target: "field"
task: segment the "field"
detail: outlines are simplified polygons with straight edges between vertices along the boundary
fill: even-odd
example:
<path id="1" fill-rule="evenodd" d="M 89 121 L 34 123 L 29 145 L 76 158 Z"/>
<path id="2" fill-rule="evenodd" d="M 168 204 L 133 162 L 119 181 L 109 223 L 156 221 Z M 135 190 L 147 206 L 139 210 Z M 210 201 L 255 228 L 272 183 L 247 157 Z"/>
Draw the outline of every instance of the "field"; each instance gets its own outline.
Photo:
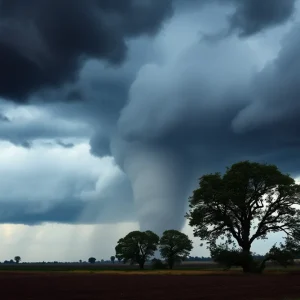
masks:
<path id="1" fill-rule="evenodd" d="M 121 275 L 105 274 L 106 272 L 97 272 L 93 271 L 83 272 L 46 272 L 2 271 L 0 274 L 0 280 L 3 294 L 5 295 L 5 299 L 29 299 L 34 300 L 41 299 L 45 300 L 60 299 L 69 300 L 81 299 L 94 300 L 98 299 L 143 300 L 153 299 L 160 300 L 176 299 L 180 300 L 201 299 L 276 299 L 280 300 L 289 299 L 297 299 L 300 295 L 300 275 L 265 275 L 261 276 L 227 275 L 204 275 L 200 276 L 192 275 L 157 275 L 151 272 L 151 275 L 139 275 L 129 272 Z"/>
<path id="2" fill-rule="evenodd" d="M 120 264 L 57 264 L 14 264 L 10 265 L 0 264 L 0 279 L 2 291 L 5 295 L 5 299 L 17 299 L 46 300 L 55 299 L 74 300 L 115 299 L 126 300 L 149 299 L 161 300 L 176 299 L 180 300 L 201 299 L 266 299 L 285 300 L 300 299 L 300 270 L 298 265 L 287 270 L 274 266 L 270 266 L 264 275 L 243 275 L 239 269 L 224 272 L 217 265 L 210 263 L 189 263 L 180 265 L 174 270 L 154 271 L 148 268 L 143 271 L 139 271 L 136 266 L 132 266 Z"/>

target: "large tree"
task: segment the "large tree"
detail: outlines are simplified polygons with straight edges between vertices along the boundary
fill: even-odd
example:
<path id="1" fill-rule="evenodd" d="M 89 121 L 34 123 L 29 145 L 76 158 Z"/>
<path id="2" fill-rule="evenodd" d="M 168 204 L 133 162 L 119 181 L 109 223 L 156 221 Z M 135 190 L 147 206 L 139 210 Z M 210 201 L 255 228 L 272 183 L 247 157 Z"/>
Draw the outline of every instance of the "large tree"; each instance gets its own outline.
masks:
<path id="1" fill-rule="evenodd" d="M 168 230 L 163 233 L 159 243 L 159 248 L 161 256 L 165 259 L 168 264 L 169 268 L 172 269 L 175 263 L 175 262 L 179 262 L 185 259 L 189 254 L 193 247 L 192 242 L 187 235 L 183 233 L 176 230 Z"/>
<path id="2" fill-rule="evenodd" d="M 282 232 L 286 234 L 289 242 L 293 240 L 297 242 L 300 238 L 300 212 L 299 208 L 300 200 L 300 186 L 295 183 L 294 179 L 288 175 L 281 173 L 275 165 L 262 164 L 246 161 L 234 164 L 226 170 L 225 174 L 215 173 L 202 176 L 199 181 L 199 188 L 195 190 L 190 198 L 190 211 L 187 215 L 190 225 L 194 227 L 194 236 L 199 237 L 203 240 L 206 240 L 212 252 L 216 253 L 217 245 L 217 240 L 220 238 L 226 241 L 226 247 L 234 242 L 239 246 L 240 260 L 239 264 L 243 267 L 244 272 L 251 272 L 253 257 L 251 253 L 251 247 L 254 241 L 258 239 L 265 239 L 269 233 Z"/>
<path id="3" fill-rule="evenodd" d="M 139 231 L 135 231 L 131 232 L 124 237 L 119 240 L 117 246 L 115 247 L 116 253 L 116 257 L 124 261 L 124 263 L 128 262 L 135 263 L 139 264 L 140 269 L 143 269 L 145 263 L 150 257 L 154 255 L 154 253 L 157 249 L 159 241 L 159 237 L 153 232 L 148 230 L 144 232 Z"/>

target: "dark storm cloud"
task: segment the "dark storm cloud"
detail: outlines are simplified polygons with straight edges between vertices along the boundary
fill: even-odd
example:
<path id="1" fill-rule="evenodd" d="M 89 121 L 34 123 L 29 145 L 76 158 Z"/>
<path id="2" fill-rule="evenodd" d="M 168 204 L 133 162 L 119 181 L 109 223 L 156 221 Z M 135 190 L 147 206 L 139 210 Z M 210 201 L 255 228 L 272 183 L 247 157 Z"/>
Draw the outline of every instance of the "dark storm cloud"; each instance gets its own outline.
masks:
<path id="1" fill-rule="evenodd" d="M 159 231 L 171 226 L 180 228 L 183 208 L 192 189 L 196 184 L 197 178 L 205 173 L 225 171 L 225 167 L 240 160 L 251 160 L 276 164 L 284 171 L 296 176 L 300 176 L 300 142 L 299 135 L 300 121 L 299 88 L 300 84 L 299 47 L 300 41 L 299 26 L 297 25 L 282 41 L 282 48 L 277 58 L 270 62 L 260 71 L 255 71 L 256 55 L 244 40 L 239 40 L 231 36 L 213 43 L 203 40 L 198 44 L 193 44 L 173 63 L 146 65 L 141 69 L 130 91 L 130 100 L 122 112 L 118 124 L 120 142 L 115 142 L 112 152 L 131 180 L 135 194 L 140 195 L 136 200 L 139 211 L 140 223 L 143 228 L 150 227 Z M 162 186 L 163 181 L 165 189 L 161 188 L 157 194 L 141 191 L 142 186 Z M 170 206 L 173 219 L 167 220 Z M 154 213 L 160 222 L 152 223 Z M 152 155 L 147 155 L 147 149 L 152 149 Z M 164 201 L 160 201 L 159 194 L 164 196 Z"/>
<path id="2" fill-rule="evenodd" d="M 27 120 L 15 118 L 13 120 L 1 122 L 0 118 L 0 140 L 6 140 L 18 146 L 22 146 L 26 148 L 30 148 L 33 141 L 37 140 L 50 139 L 57 139 L 60 141 L 64 138 L 85 138 L 90 135 L 91 131 L 86 124 L 78 123 L 66 122 L 65 120 L 52 118 L 51 116 L 46 115 Z M 59 145 L 63 146 L 62 144 Z"/>
<path id="3" fill-rule="evenodd" d="M 286 139 L 290 141 L 288 146 L 294 146 L 300 142 L 296 135 L 299 127 L 299 116 L 300 104 L 299 100 L 300 90 L 300 26 L 296 25 L 285 37 L 282 42 L 282 47 L 277 58 L 266 66 L 261 72 L 259 72 L 253 82 L 253 101 L 244 108 L 235 119 L 233 123 L 233 128 L 238 132 L 248 132 L 253 130 L 262 129 L 267 130 L 271 133 L 274 128 L 279 135 L 283 133 L 286 135 Z"/>
<path id="4" fill-rule="evenodd" d="M 152 229 L 158 232 L 172 228 L 180 229 L 183 223 L 188 195 L 200 175 L 206 172 L 223 171 L 225 166 L 242 159 L 250 159 L 278 164 L 285 171 L 298 174 L 300 168 L 298 132 L 299 122 L 298 112 L 295 108 L 299 85 L 296 78 L 298 55 L 298 34 L 296 29 L 293 37 L 288 37 L 278 58 L 260 72 L 254 73 L 251 53 L 232 35 L 214 43 L 204 41 L 191 46 L 174 61 L 161 62 L 158 58 L 152 65 L 146 65 L 136 74 L 140 67 L 150 61 L 144 60 L 127 75 L 123 67 L 116 69 L 102 67 L 88 72 L 94 75 L 87 78 L 88 84 L 77 87 L 68 94 L 67 101 L 81 99 L 81 103 L 66 104 L 64 113 L 66 118 L 83 119 L 95 128 L 90 142 L 92 154 L 99 156 L 113 155 L 130 180 L 134 197 L 134 207 L 131 201 L 132 193 L 114 195 L 87 207 L 81 202 L 58 204 L 47 210 L 39 213 L 29 210 L 27 216 L 22 215 L 20 210 L 8 217 L 2 217 L 3 222 L 20 222 L 37 223 L 45 220 L 63 222 L 104 222 L 108 220 L 123 220 L 124 216 L 133 217 L 134 208 L 142 229 Z M 7 18 L 1 27 L 0 36 L 2 43 L 3 64 L 13 59 L 16 68 L 10 70 L 0 86 L 3 95 L 21 100 L 41 86 L 57 85 L 76 77 L 77 71 L 85 57 L 101 58 L 117 64 L 123 60 L 126 52 L 125 38 L 145 33 L 154 33 L 171 10 L 171 1 L 78 1 L 67 11 L 66 6 L 72 1 L 36 1 L 29 2 L 36 8 L 32 11 L 21 1 L 2 1 L 6 6 L 2 14 Z M 231 29 L 244 37 L 260 32 L 264 29 L 284 23 L 292 16 L 295 1 L 285 0 L 264 1 L 248 0 L 217 0 L 213 2 L 233 5 L 234 11 L 230 20 Z M 33 17 L 33 22 L 24 33 L 27 16 Z M 137 3 L 147 3 L 154 9 L 145 11 Z M 181 46 L 179 32 L 174 41 L 174 48 Z M 18 39 L 10 39 L 7 33 L 13 30 Z M 290 99 L 294 95 L 295 102 L 279 100 L 286 96 Z M 188 10 L 187 0 L 178 2 Z M 64 40 L 68 30 L 71 38 Z M 138 52 L 146 52 L 147 48 L 140 48 Z M 124 213 L 123 218 L 117 214 L 119 210 Z M 115 203 L 111 208 L 106 208 L 109 203 Z M 188 3 L 201 3 L 196 0 Z M 15 3 L 14 8 L 8 3 Z M 267 118 L 273 122 L 266 123 Z M 14 211 L 11 205 L 8 210 Z M 7 53 L 3 49 L 11 49 Z M 86 27 L 81 26 L 84 21 Z M 11 139 L 11 135 L 4 136 Z"/>
<path id="5" fill-rule="evenodd" d="M 123 221 L 125 222 L 134 219 L 134 217 L 132 205 L 128 204 L 123 211 L 113 207 L 109 207 L 106 205 L 99 205 L 99 203 L 94 203 L 90 204 L 73 198 L 71 202 L 62 201 L 54 205 L 50 209 L 37 211 L 38 204 L 31 205 L 23 201 L 15 203 L 5 202 L 0 204 L 0 224 L 6 223 L 15 224 L 19 224 L 36 225 L 47 222 L 77 224 L 111 223 Z"/>
<path id="6" fill-rule="evenodd" d="M 228 6 L 230 5 L 233 9 L 233 13 L 229 13 L 229 23 L 230 27 L 229 31 L 236 31 L 242 37 L 249 36 L 260 32 L 264 30 L 284 23 L 293 17 L 295 10 L 295 5 L 297 0 L 173 0 L 178 5 L 180 9 L 184 9 L 190 6 L 194 9 L 201 9 L 207 5 L 211 5 L 213 3 Z"/>
<path id="7" fill-rule="evenodd" d="M 142 0 L 138 1 L 132 0 L 91 0 L 87 1 L 73 0 L 2 0 L 0 5 L 0 92 L 2 96 L 20 102 L 25 101 L 30 94 L 43 87 L 60 85 L 66 81 L 75 79 L 78 69 L 85 58 L 92 57 L 106 60 L 114 64 L 118 64 L 124 60 L 126 53 L 126 38 L 146 34 L 154 34 L 160 27 L 163 20 L 171 14 L 172 6 L 171 0 L 150 1 Z"/>
<path id="8" fill-rule="evenodd" d="M 257 74 L 252 83 L 252 101 L 247 104 L 242 110 L 240 110 L 232 122 L 232 127 L 237 136 L 248 136 L 252 139 L 256 139 L 259 143 L 263 158 L 265 158 L 266 151 L 270 153 L 270 158 L 273 162 L 281 164 L 285 170 L 296 175 L 300 175 L 300 161 L 298 153 L 300 149 L 300 136 L 299 138 L 300 118 L 300 45 L 300 29 L 299 25 L 295 25 L 282 41 L 282 47 L 277 58 L 265 66 L 262 71 Z"/>
<path id="9" fill-rule="evenodd" d="M 161 26 L 163 21 L 172 14 L 172 5 L 178 3 L 182 6 L 187 6 L 202 1 L 192 0 L 163 0 L 157 1 L 137 0 L 75 0 L 2 0 L 0 6 L 0 95 L 18 102 L 24 102 L 33 93 L 42 88 L 58 86 L 68 81 L 75 80 L 79 69 L 86 58 L 93 58 L 102 59 L 114 64 L 120 64 L 126 58 L 126 39 L 144 34 L 155 34 Z M 236 9 L 230 20 L 232 28 L 237 29 L 240 35 L 249 35 L 256 33 L 265 28 L 285 22 L 293 14 L 295 0 L 215 0 L 221 3 L 233 4 Z M 82 99 L 76 91 L 68 96 L 70 100 Z"/>
<path id="10" fill-rule="evenodd" d="M 284 23 L 292 17 L 295 10 L 295 6 L 296 0 L 218 0 L 221 2 L 232 2 L 236 7 L 234 14 L 230 18 L 231 27 L 239 32 L 240 36 L 248 36 L 256 33 L 266 28 L 278 25 Z"/>
<path id="11" fill-rule="evenodd" d="M 126 178 L 118 178 L 110 190 L 102 190 L 100 194 L 95 194 L 93 199 L 88 200 L 77 197 L 74 192 L 72 186 L 67 186 L 72 192 L 65 197 L 61 197 L 59 189 L 55 190 L 55 199 L 53 199 L 51 190 L 51 195 L 52 199 L 42 199 L 39 201 L 27 201 L 20 196 L 14 196 L 8 195 L 9 201 L 4 193 L 0 198 L 0 224 L 6 223 L 35 225 L 46 222 L 63 223 L 89 224 L 123 222 L 136 220 L 135 209 L 131 200 L 132 196 L 132 190 Z M 17 187 L 22 190 L 21 186 Z"/>
<path id="12" fill-rule="evenodd" d="M 250 159 L 278 164 L 283 170 L 297 174 L 300 161 L 296 155 L 297 151 L 295 132 L 288 127 L 274 126 L 274 131 L 263 128 L 241 132 L 231 126 L 234 119 L 249 105 L 254 102 L 257 92 L 257 83 L 249 84 L 252 77 L 264 87 L 266 75 L 251 71 L 254 64 L 252 54 L 248 47 L 241 45 L 239 40 L 232 36 L 220 41 L 211 42 L 203 40 L 200 44 L 191 46 L 177 61 L 170 65 L 146 65 L 137 73 L 135 81 L 129 89 L 130 82 L 118 78 L 119 70 L 103 78 L 94 85 L 98 91 L 85 95 L 86 100 L 97 95 L 88 108 L 91 119 L 98 116 L 98 120 L 94 124 L 96 129 L 90 141 L 91 151 L 94 155 L 103 156 L 112 153 L 118 163 L 125 172 L 130 180 L 134 193 L 134 199 L 141 228 L 154 230 L 160 232 L 167 228 L 180 228 L 183 224 L 188 195 L 195 185 L 198 177 L 204 173 L 224 170 L 225 166 L 243 159 Z M 225 1 L 221 2 L 234 4 L 236 8 L 230 26 L 244 36 L 250 35 L 285 22 L 292 14 L 292 10 L 283 17 L 278 14 L 286 5 L 279 1 L 274 2 L 268 11 L 261 1 Z M 119 123 L 117 131 L 111 129 L 115 122 Z M 121 103 L 125 106 L 120 115 Z M 254 9 L 263 15 L 252 13 Z M 126 105 L 127 94 L 129 94 L 129 100 Z M 123 82 L 121 90 L 119 82 Z M 288 1 L 291 8 L 293 3 Z"/>

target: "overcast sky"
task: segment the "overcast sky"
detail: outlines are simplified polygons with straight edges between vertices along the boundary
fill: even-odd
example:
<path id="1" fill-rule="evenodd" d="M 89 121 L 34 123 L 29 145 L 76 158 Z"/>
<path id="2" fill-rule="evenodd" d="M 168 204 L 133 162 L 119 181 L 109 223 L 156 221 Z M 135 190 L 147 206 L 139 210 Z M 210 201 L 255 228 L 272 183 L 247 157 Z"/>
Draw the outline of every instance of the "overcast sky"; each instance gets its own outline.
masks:
<path id="1" fill-rule="evenodd" d="M 150 229 L 160 233 L 167 229 L 183 229 L 192 239 L 192 229 L 185 224 L 184 215 L 187 210 L 187 199 L 196 186 L 198 177 L 207 172 L 224 171 L 226 166 L 240 160 L 247 159 L 275 164 L 296 178 L 300 175 L 299 101 L 300 87 L 300 0 L 110 0 L 73 1 L 69 0 L 1 0 L 0 5 L 0 256 L 0 261 L 20 255 L 24 261 L 86 260 L 90 255 L 100 259 L 112 256 L 117 240 L 133 229 Z M 280 236 L 273 235 L 269 241 L 255 243 L 255 252 L 264 253 Z M 200 248 L 198 239 L 194 239 L 193 255 L 208 255 L 207 250 Z"/>

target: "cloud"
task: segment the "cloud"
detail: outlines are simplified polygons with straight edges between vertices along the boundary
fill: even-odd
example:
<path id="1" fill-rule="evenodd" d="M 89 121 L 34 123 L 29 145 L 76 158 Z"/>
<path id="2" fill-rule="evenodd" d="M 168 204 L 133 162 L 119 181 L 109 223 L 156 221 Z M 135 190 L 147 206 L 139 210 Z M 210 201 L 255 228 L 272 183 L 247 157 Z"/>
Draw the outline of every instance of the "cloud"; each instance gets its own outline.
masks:
<path id="1" fill-rule="evenodd" d="M 277 57 L 262 70 L 253 81 L 253 87 L 254 95 L 253 100 L 240 112 L 233 122 L 233 128 L 237 131 L 250 131 L 256 129 L 266 128 L 270 126 L 273 128 L 277 125 L 290 127 L 293 136 L 294 135 L 293 128 L 297 128 L 298 111 L 300 107 L 298 96 L 300 91 L 299 86 L 299 74 L 300 66 L 298 58 L 300 49 L 299 44 L 300 39 L 299 30 L 299 24 L 296 24 L 284 38 L 281 44 L 281 49 Z"/>
<path id="2" fill-rule="evenodd" d="M 57 140 L 56 143 L 61 146 L 65 148 L 73 148 L 75 146 L 74 143 L 66 143 L 60 140 Z"/>
<path id="3" fill-rule="evenodd" d="M 191 14 L 195 11 L 204 9 L 208 6 L 217 5 L 223 7 L 223 13 L 227 15 L 227 25 L 220 31 L 225 35 L 229 33 L 236 33 L 241 37 L 248 37 L 262 32 L 268 29 L 276 27 L 286 23 L 294 17 L 296 10 L 297 0 L 262 0 L 264 1 L 258 0 L 174 0 L 177 7 L 182 11 L 186 10 Z M 210 17 L 215 18 L 211 14 Z"/>
<path id="4" fill-rule="evenodd" d="M 3 109 L 9 122 L 0 122 L 0 139 L 9 141 L 14 144 L 30 148 L 33 140 L 70 138 L 77 139 L 85 139 L 91 135 L 91 128 L 86 124 L 77 120 L 77 122 L 70 121 L 57 117 L 42 107 L 37 107 L 33 105 L 29 106 L 14 106 L 6 105 Z"/>
<path id="5" fill-rule="evenodd" d="M 80 69 L 86 59 L 91 58 L 99 59 L 117 65 L 126 60 L 127 40 L 143 35 L 153 35 L 158 32 L 164 21 L 171 17 L 173 10 L 173 6 L 181 8 L 196 4 L 198 9 L 202 9 L 204 1 L 184 1 L 176 0 L 146 1 L 125 0 L 121 2 L 117 0 L 109 1 L 104 0 L 78 1 L 66 0 L 62 1 L 54 0 L 41 1 L 37 0 L 2 0 L 0 4 L 0 68 L 1 72 L 0 95 L 18 102 L 26 102 L 31 95 L 39 90 L 61 86 L 67 82 L 76 80 Z M 266 28 L 286 22 L 294 13 L 295 0 L 215 0 L 219 3 L 233 6 L 234 11 L 230 19 L 231 28 L 238 30 L 241 36 L 247 36 L 258 32 Z M 71 99 L 81 99 L 80 94 L 75 91 L 69 95 Z"/>
<path id="6" fill-rule="evenodd" d="M 230 122 L 234 115 L 247 102 L 244 98 L 244 92 L 258 64 L 251 49 L 244 43 L 233 37 L 221 41 L 217 43 L 199 43 L 196 27 L 191 38 L 185 42 L 185 47 L 175 56 L 166 56 L 163 63 L 147 64 L 142 67 L 130 89 L 128 102 L 122 111 L 118 123 L 118 135 L 113 141 L 112 145 L 114 157 L 131 180 L 140 223 L 142 228 L 152 228 L 158 232 L 166 228 L 180 228 L 183 223 L 189 193 L 197 178 L 202 172 L 209 171 L 223 163 L 220 153 L 224 150 L 224 157 L 228 161 L 228 157 L 235 155 L 231 151 L 240 151 L 228 144 L 225 150 L 226 139 L 233 138 L 230 129 Z M 170 54 L 174 45 L 166 43 L 163 50 Z M 178 29 L 177 24 L 173 24 L 164 32 L 173 32 L 174 26 Z M 185 32 L 176 30 L 178 41 Z M 239 54 L 233 56 L 233 51 Z M 155 218 L 156 222 L 151 221 Z"/>
<path id="7" fill-rule="evenodd" d="M 109 223 L 123 220 L 134 219 L 134 210 L 132 206 L 132 193 L 130 187 L 124 175 L 109 157 L 101 159 L 95 158 L 89 154 L 89 148 L 87 144 L 79 144 L 71 148 L 52 147 L 41 145 L 35 145 L 30 150 L 14 146 L 6 142 L 2 142 L 0 151 L 1 175 L 2 179 L 0 185 L 1 194 L 0 199 L 0 223 L 35 224 L 46 222 L 75 223 L 83 224 L 100 223 Z M 118 197 L 120 192 L 123 198 Z"/>
<path id="8" fill-rule="evenodd" d="M 273 28 L 292 19 L 295 1 L 276 1 L 268 8 L 260 1 L 217 1 L 206 3 L 198 1 L 175 1 L 174 16 L 166 21 L 171 12 L 171 1 L 153 2 L 153 14 L 158 18 L 152 18 L 152 10 L 146 10 L 150 20 L 143 14 L 130 15 L 138 6 L 130 6 L 131 1 L 124 1 L 122 13 L 118 8 L 119 2 L 92 1 L 84 9 L 96 8 L 105 3 L 112 6 L 94 19 L 101 24 L 110 16 L 115 16 L 107 26 L 114 29 L 108 37 L 106 32 L 91 31 L 86 35 L 79 22 L 71 33 L 78 34 L 78 38 L 70 40 L 64 46 L 55 44 L 72 22 L 54 23 L 50 20 L 39 20 L 38 31 L 30 26 L 32 40 L 39 54 L 24 52 L 21 57 L 20 66 L 32 57 L 28 71 L 42 65 L 26 83 L 21 72 L 13 91 L 8 83 L 1 94 L 19 101 L 29 95 L 31 105 L 4 111 L 10 122 L 0 124 L 0 137 L 17 145 L 32 146 L 23 150 L 38 156 L 35 142 L 47 142 L 42 151 L 60 153 L 55 158 L 56 164 L 44 166 L 37 171 L 36 167 L 26 166 L 37 172 L 30 176 L 19 178 L 18 182 L 26 182 L 31 191 L 15 196 L 15 206 L 3 199 L 2 206 L 13 215 L 4 218 L 3 222 L 39 223 L 43 221 L 60 222 L 112 222 L 118 220 L 138 220 L 142 229 L 152 229 L 158 232 L 172 228 L 180 229 L 184 221 L 183 215 L 187 209 L 187 198 L 202 173 L 224 170 L 225 166 L 242 159 L 250 159 L 278 164 L 283 170 L 296 175 L 299 171 L 297 128 L 297 110 L 292 98 L 297 99 L 296 78 L 297 62 L 297 29 L 287 36 L 278 53 L 278 41 L 285 32 Z M 79 150 L 76 139 L 90 139 L 91 149 L 85 148 L 84 155 L 76 155 L 66 166 L 60 157 L 62 152 L 67 157 Z M 94 165 L 101 171 L 105 159 L 111 163 L 104 173 L 90 177 L 88 170 Z M 63 29 L 57 36 L 52 36 L 50 29 L 42 24 L 53 24 Z M 218 39 L 202 38 L 228 30 L 228 25 L 233 32 Z M 41 195 L 34 195 L 34 185 L 26 180 L 34 182 L 39 177 Z M 12 19 L 16 19 L 19 1 L 15 7 L 6 8 Z M 79 6 L 73 5 L 67 17 L 80 15 Z M 53 6 L 46 6 L 51 12 L 58 8 L 58 2 L 51 2 Z M 54 166 L 60 171 L 62 164 L 67 171 L 46 172 Z M 151 38 L 139 35 L 160 31 Z M 77 65 L 78 52 L 86 58 Z M 4 186 L 15 186 L 17 182 L 11 181 Z M 94 18 L 90 18 L 86 23 L 88 29 Z M 39 205 L 31 199 L 44 199 Z M 17 19 L 23 20 L 24 8 Z M 16 163 L 27 166 L 24 159 Z M 75 147 L 65 148 L 68 143 L 73 143 Z M 104 48 L 97 48 L 101 39 Z M 43 90 L 33 94 L 40 85 Z M 45 157 L 45 161 L 53 162 L 50 157 Z M 56 86 L 52 89 L 43 89 L 47 86 Z M 38 3 L 36 13 L 42 8 Z M 85 164 L 82 157 L 89 157 Z M 164 21 L 163 30 L 158 31 Z M 96 156 L 101 158 L 98 165 Z M 50 74 L 45 79 L 42 74 Z M 283 97 L 291 100 L 283 102 Z M 36 12 L 28 10 L 29 15 Z M 265 36 L 255 34 L 264 32 Z M 87 154 L 89 149 L 93 156 Z"/>
<path id="9" fill-rule="evenodd" d="M 3 114 L 0 114 L 0 122 L 9 122 L 10 121 L 8 117 Z"/>
<path id="10" fill-rule="evenodd" d="M 194 39 L 185 40 L 185 47 L 181 47 L 181 35 L 185 32 L 177 30 L 178 47 L 175 41 L 169 46 L 165 43 L 164 52 L 171 53 L 173 48 L 178 49 L 177 55 L 165 56 L 163 62 L 147 64 L 142 67 L 130 89 L 128 102 L 122 111 L 118 123 L 118 135 L 113 141 L 113 155 L 131 180 L 141 226 L 153 228 L 158 231 L 173 227 L 179 228 L 183 225 L 182 212 L 186 207 L 186 201 L 198 176 L 204 173 L 225 170 L 225 166 L 240 160 L 247 159 L 277 164 L 284 172 L 290 172 L 295 176 L 299 175 L 300 161 L 297 154 L 299 150 L 297 114 L 297 90 L 299 85 L 297 81 L 297 64 L 291 65 L 298 52 L 297 39 L 288 34 L 277 59 L 267 64 L 258 58 L 258 54 L 247 39 L 241 40 L 234 36 L 213 41 L 197 39 L 197 28 L 192 17 L 189 21 L 189 28 L 194 28 Z M 274 109 L 283 118 L 283 122 L 275 122 Z M 211 19 L 211 29 L 206 22 L 206 26 L 211 32 L 219 26 Z M 255 130 L 242 130 L 248 123 L 256 125 Z M 261 119 L 270 126 L 258 126 Z M 163 33 L 170 33 L 174 24 Z M 155 215 L 157 222 L 151 222 Z M 169 212 L 173 217 L 168 219 Z M 286 107 L 290 109 L 288 115 Z M 199 28 L 202 23 L 198 21 Z"/>
<path id="11" fill-rule="evenodd" d="M 78 69 L 86 58 L 93 58 L 102 59 L 114 64 L 122 63 L 126 55 L 126 39 L 145 34 L 152 35 L 159 29 L 163 20 L 171 14 L 172 10 L 171 0 L 151 1 L 143 1 L 127 0 L 121 2 L 117 0 L 109 1 L 102 0 L 80 1 L 66 0 L 62 1 L 54 0 L 41 1 L 37 0 L 27 0 L 26 2 L 18 0 L 5 0 L 0 2 L 0 64 L 1 74 L 0 93 L 3 97 L 12 99 L 17 102 L 26 101 L 29 95 L 42 88 L 55 87 L 68 81 L 76 79 Z"/>
<path id="12" fill-rule="evenodd" d="M 294 15 L 296 3 L 296 0 L 263 0 L 265 1 L 257 0 L 219 0 L 219 2 L 232 2 L 236 7 L 235 11 L 230 18 L 230 25 L 233 30 L 237 30 L 240 36 L 244 37 L 260 32 L 265 29 L 271 27 L 284 23 L 290 19 Z"/>

